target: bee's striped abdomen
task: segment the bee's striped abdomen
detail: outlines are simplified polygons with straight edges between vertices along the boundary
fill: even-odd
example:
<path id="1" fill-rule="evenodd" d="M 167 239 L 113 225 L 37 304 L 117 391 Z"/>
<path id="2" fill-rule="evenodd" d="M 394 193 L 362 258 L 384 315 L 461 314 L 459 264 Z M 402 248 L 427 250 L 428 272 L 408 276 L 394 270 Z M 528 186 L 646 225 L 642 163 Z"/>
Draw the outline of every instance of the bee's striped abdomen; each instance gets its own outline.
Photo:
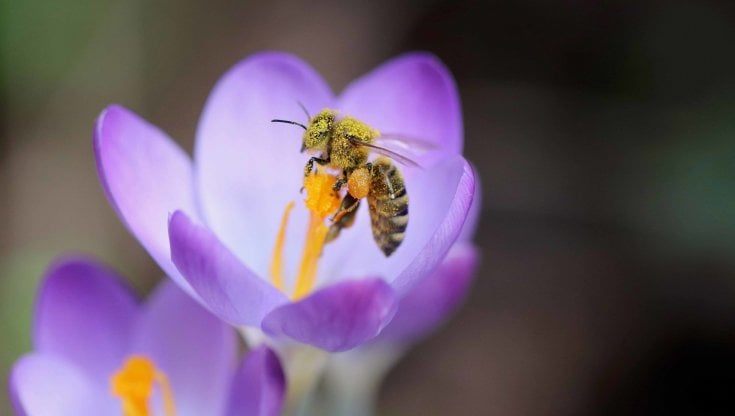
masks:
<path id="1" fill-rule="evenodd" d="M 400 245 L 403 240 L 408 221 L 408 196 L 403 178 L 400 172 L 389 159 L 381 157 L 374 162 L 372 168 L 372 181 L 370 191 L 367 197 L 369 207 L 373 236 L 376 243 L 386 256 L 390 256 Z"/>

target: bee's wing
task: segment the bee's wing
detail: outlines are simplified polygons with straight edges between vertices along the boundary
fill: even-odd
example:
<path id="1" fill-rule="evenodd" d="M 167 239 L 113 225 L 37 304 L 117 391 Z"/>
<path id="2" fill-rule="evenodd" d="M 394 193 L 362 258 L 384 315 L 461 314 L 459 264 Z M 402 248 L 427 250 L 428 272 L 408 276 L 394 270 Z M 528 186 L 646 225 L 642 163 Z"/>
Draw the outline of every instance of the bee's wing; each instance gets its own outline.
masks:
<path id="1" fill-rule="evenodd" d="M 435 144 L 418 139 L 398 134 L 391 134 L 393 133 L 385 134 L 383 133 L 376 139 L 375 144 L 381 147 L 392 149 L 399 149 L 413 153 L 420 152 L 420 153 L 434 151 L 440 148 Z"/>
<path id="2" fill-rule="evenodd" d="M 380 148 L 399 155 L 403 156 L 404 159 L 408 159 L 414 161 L 422 157 L 427 153 L 433 152 L 439 149 L 438 145 L 419 139 L 403 135 L 390 133 L 392 134 L 380 134 L 372 144 Z M 412 164 L 403 162 L 397 159 L 400 163 L 416 166 L 416 161 Z M 386 156 L 392 156 L 387 153 Z"/>
<path id="3" fill-rule="evenodd" d="M 388 157 L 401 164 L 408 166 L 418 168 L 422 168 L 419 164 L 411 159 L 399 153 L 389 149 L 373 144 L 366 143 L 362 141 L 351 140 L 355 145 L 362 146 L 369 148 L 375 153 Z"/>

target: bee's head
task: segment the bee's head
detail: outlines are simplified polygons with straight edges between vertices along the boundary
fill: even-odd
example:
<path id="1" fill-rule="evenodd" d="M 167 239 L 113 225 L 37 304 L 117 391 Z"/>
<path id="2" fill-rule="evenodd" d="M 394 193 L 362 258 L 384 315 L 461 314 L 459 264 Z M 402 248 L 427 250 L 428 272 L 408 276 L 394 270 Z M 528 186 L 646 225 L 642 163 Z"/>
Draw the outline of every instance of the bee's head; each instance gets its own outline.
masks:
<path id="1" fill-rule="evenodd" d="M 303 135 L 303 145 L 302 150 L 311 150 L 322 151 L 326 150 L 328 143 L 333 131 L 336 117 L 336 110 L 324 109 L 314 116 L 310 121 Z"/>

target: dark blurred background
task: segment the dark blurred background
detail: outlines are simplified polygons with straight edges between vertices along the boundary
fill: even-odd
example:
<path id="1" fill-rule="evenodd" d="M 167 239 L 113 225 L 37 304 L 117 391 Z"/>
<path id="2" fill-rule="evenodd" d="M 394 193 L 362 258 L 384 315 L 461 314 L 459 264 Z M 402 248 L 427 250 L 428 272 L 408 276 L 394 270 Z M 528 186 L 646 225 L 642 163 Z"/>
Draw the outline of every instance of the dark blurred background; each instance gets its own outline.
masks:
<path id="1" fill-rule="evenodd" d="M 477 239 L 484 259 L 468 302 L 445 329 L 413 350 L 389 376 L 378 404 L 381 415 L 582 415 L 735 414 L 735 3 L 730 1 L 437 1 L 287 1 L 1 0 L 0 13 L 0 369 L 4 375 L 15 357 L 29 349 L 30 312 L 39 276 L 52 257 L 71 250 L 94 253 L 129 277 L 142 292 L 150 288 L 162 274 L 117 219 L 98 185 L 91 145 L 92 123 L 107 103 L 121 102 L 163 128 L 191 152 L 198 115 L 211 87 L 222 73 L 241 58 L 266 48 L 293 51 L 314 65 L 336 91 L 390 57 L 415 49 L 429 50 L 444 60 L 457 79 L 464 107 L 466 152 L 481 175 L 484 203 Z M 7 413 L 7 398 L 2 395 L 0 413 Z"/>

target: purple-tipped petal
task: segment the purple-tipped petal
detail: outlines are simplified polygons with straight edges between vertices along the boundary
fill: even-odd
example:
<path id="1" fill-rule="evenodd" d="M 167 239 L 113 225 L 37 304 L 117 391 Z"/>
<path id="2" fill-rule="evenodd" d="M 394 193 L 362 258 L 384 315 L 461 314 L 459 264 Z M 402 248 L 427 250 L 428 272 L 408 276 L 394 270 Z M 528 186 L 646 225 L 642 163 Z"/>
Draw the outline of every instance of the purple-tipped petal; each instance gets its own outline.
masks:
<path id="1" fill-rule="evenodd" d="M 459 242 L 469 242 L 473 240 L 476 233 L 482 210 L 482 185 L 479 176 L 474 169 L 475 175 L 474 177 L 475 181 L 475 190 L 471 205 L 467 214 L 467 216 L 461 232 L 457 240 Z"/>
<path id="2" fill-rule="evenodd" d="M 231 386 L 227 416 L 276 416 L 280 414 L 285 394 L 285 376 L 279 360 L 275 353 L 265 346 L 260 346 L 250 351 L 235 375 Z"/>
<path id="3" fill-rule="evenodd" d="M 452 154 L 461 153 L 463 145 L 463 132 L 460 102 L 456 86 L 450 73 L 437 57 L 424 53 L 411 53 L 396 58 L 384 64 L 375 70 L 350 84 L 340 96 L 338 108 L 345 113 L 356 117 L 370 124 L 385 134 L 396 134 L 438 145 L 441 152 Z"/>
<path id="4" fill-rule="evenodd" d="M 171 218 L 169 226 L 172 260 L 182 274 L 200 297 L 206 307 L 221 318 L 235 325 L 258 326 L 265 315 L 279 304 L 288 302 L 287 298 L 273 286 L 262 280 L 236 258 L 217 238 L 209 229 L 193 223 L 183 212 L 176 211 Z"/>
<path id="5" fill-rule="evenodd" d="M 375 337 L 394 315 L 397 305 L 397 300 L 391 287 L 381 279 L 375 278 L 340 282 L 326 287 L 299 301 L 279 307 L 265 317 L 262 327 L 267 334 L 277 337 L 283 336 L 333 352 L 349 350 Z"/>
<path id="6" fill-rule="evenodd" d="M 150 357 L 154 362 L 167 376 L 175 393 L 177 415 L 182 416 L 215 415 L 223 413 L 226 404 L 229 381 L 236 366 L 237 339 L 232 328 L 207 311 L 172 282 L 164 281 L 156 290 L 144 308 L 137 325 L 132 352 Z"/>
<path id="7" fill-rule="evenodd" d="M 97 382 L 89 378 L 86 373 L 73 364 L 58 356 L 34 353 L 25 356 L 18 360 L 11 371 L 9 385 L 11 402 L 17 415 L 40 416 L 63 416 L 102 415 L 113 414 L 119 410 L 108 393 L 107 385 L 100 386 Z"/>
<path id="8" fill-rule="evenodd" d="M 437 266 L 459 235 L 473 199 L 474 189 L 474 174 L 468 163 L 459 156 L 453 156 L 412 177 L 406 177 L 406 185 L 409 197 L 409 218 L 404 240 L 395 253 L 386 258 L 373 241 L 367 204 L 362 204 L 354 226 L 343 231 L 338 239 L 326 246 L 322 270 L 326 276 L 350 274 L 368 276 L 383 276 L 402 295 Z"/>
<path id="9" fill-rule="evenodd" d="M 448 317 L 464 299 L 472 281 L 473 275 L 477 265 L 477 254 L 475 248 L 469 243 L 458 242 L 452 248 L 440 266 L 432 274 L 417 285 L 405 296 L 401 299 L 396 314 L 389 324 L 381 333 L 376 342 L 382 341 L 404 343 L 412 342 L 432 331 Z"/>
<path id="10" fill-rule="evenodd" d="M 170 261 L 167 225 L 168 216 L 178 208 L 191 213 L 196 213 L 191 160 L 182 149 L 163 132 L 127 109 L 114 104 L 103 111 L 97 121 L 94 140 L 95 155 L 100 179 L 110 201 L 128 228 L 138 239 L 164 271 L 187 290 L 191 290 Z"/>
<path id="11" fill-rule="evenodd" d="M 197 169 L 197 188 L 203 214 L 207 224 L 230 249 L 258 275 L 266 276 L 270 259 L 282 213 L 288 202 L 303 199 L 298 190 L 302 187 L 303 170 L 309 155 L 300 153 L 303 130 L 296 126 L 271 122 L 272 119 L 285 119 L 305 124 L 309 121 L 300 107 L 299 102 L 312 114 L 332 105 L 333 95 L 324 80 L 307 64 L 296 57 L 285 53 L 268 52 L 254 55 L 237 64 L 222 77 L 213 90 L 207 102 L 198 127 L 195 154 Z M 305 210 L 294 210 L 289 229 L 305 231 L 307 218 Z M 298 246 L 304 238 L 288 236 L 286 252 L 300 252 Z M 289 261 L 298 256 L 286 256 Z"/>
<path id="12" fill-rule="evenodd" d="M 133 295 L 121 282 L 120 278 L 101 265 L 89 260 L 79 258 L 59 261 L 50 268 L 36 304 L 34 331 L 34 345 L 36 351 L 63 357 L 87 373 L 94 380 L 105 380 L 121 363 L 129 346 L 129 337 L 138 312 L 138 306 Z"/>
<path id="13" fill-rule="evenodd" d="M 437 220 L 431 236 L 409 263 L 392 282 L 392 286 L 400 293 L 404 294 L 436 268 L 445 256 L 460 234 L 473 199 L 475 187 L 473 168 L 462 158 L 460 164 L 462 172 L 454 188 L 445 183 L 432 188 L 433 192 L 449 192 L 450 202 L 447 207 L 434 217 Z M 440 205 L 433 208 L 442 209 Z M 430 222 L 425 222 L 429 226 Z"/>

